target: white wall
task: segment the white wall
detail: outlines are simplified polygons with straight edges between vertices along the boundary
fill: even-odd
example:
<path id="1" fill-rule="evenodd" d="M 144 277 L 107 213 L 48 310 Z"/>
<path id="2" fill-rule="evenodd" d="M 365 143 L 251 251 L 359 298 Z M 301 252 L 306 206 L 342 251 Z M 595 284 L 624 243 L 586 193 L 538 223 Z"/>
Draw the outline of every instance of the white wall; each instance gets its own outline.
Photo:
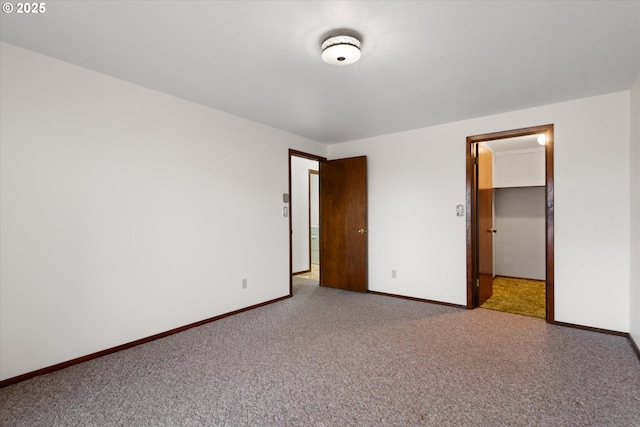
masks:
<path id="1" fill-rule="evenodd" d="M 545 195 L 546 191 L 545 187 L 520 187 L 518 188 L 502 188 L 494 190 L 494 204 L 495 220 L 494 224 L 497 232 L 494 236 L 495 249 L 494 256 L 495 264 L 494 275 L 501 276 L 545 280 L 546 276 L 546 246 L 545 234 L 546 222 Z"/>
<path id="2" fill-rule="evenodd" d="M 466 304 L 466 269 L 465 218 L 455 216 L 455 205 L 465 203 L 465 160 L 467 136 L 553 123 L 555 127 L 554 149 L 555 167 L 555 310 L 557 321 L 626 332 L 629 327 L 629 235 L 630 229 L 629 176 L 629 90 L 606 95 L 550 105 L 329 146 L 328 153 L 330 159 L 359 155 L 368 155 L 369 185 L 369 288 L 373 290 L 458 304 Z M 391 279 L 391 269 L 398 269 L 398 278 Z"/>
<path id="3" fill-rule="evenodd" d="M 326 148 L 318 143 L 2 43 L 0 47 L 1 78 L 0 215 L 0 379 L 4 379 L 289 294 L 289 255 L 288 218 L 282 217 L 282 194 L 288 191 L 288 148 L 325 156 Z M 248 289 L 241 289 L 242 278 L 248 278 Z"/>
<path id="4" fill-rule="evenodd" d="M 310 184 L 309 194 L 310 192 L 310 211 L 311 243 L 311 263 L 318 266 L 320 262 L 320 237 L 319 233 L 320 219 L 320 214 L 319 210 L 320 202 L 320 180 L 319 173 L 314 173 L 309 175 Z"/>
<path id="5" fill-rule="evenodd" d="M 545 177 L 545 150 L 542 146 L 540 149 L 513 150 L 504 152 L 495 152 L 493 160 L 493 188 L 518 187 L 544 186 L 546 182 Z"/>
<path id="6" fill-rule="evenodd" d="M 455 204 L 465 204 L 465 136 L 555 122 L 556 242 L 556 320 L 628 332 L 640 343 L 640 170 L 640 77 L 632 90 L 325 147 L 305 139 L 8 45 L 0 42 L 0 308 L 0 379 L 5 379 L 194 322 L 288 294 L 288 220 L 282 216 L 282 193 L 287 192 L 288 148 L 334 158 L 367 154 L 369 175 L 369 289 L 459 304 L 466 303 L 465 219 L 455 216 Z M 248 289 L 241 290 L 241 278 L 248 278 Z M 397 279 L 391 279 L 391 269 L 399 270 Z"/>
<path id="7" fill-rule="evenodd" d="M 630 216 L 631 220 L 631 249 L 630 310 L 630 333 L 636 344 L 640 346 L 640 74 L 639 74 L 631 91 L 631 136 L 630 140 L 631 150 L 630 160 L 631 176 L 631 212 Z"/>
<path id="8" fill-rule="evenodd" d="M 309 170 L 319 170 L 319 164 L 317 161 L 299 157 L 292 157 L 291 168 L 291 181 L 292 193 L 291 197 L 292 231 L 292 269 L 293 273 L 310 270 L 310 249 L 309 232 L 310 228 L 309 219 Z"/>
<path id="9" fill-rule="evenodd" d="M 310 190 L 309 188 L 310 196 L 310 226 L 313 228 L 319 228 L 320 223 L 319 210 L 319 203 L 320 191 L 319 184 L 319 173 L 309 175 L 310 183 Z M 315 168 L 315 170 L 319 172 L 319 170 Z M 317 168 L 320 165 L 316 165 Z"/>

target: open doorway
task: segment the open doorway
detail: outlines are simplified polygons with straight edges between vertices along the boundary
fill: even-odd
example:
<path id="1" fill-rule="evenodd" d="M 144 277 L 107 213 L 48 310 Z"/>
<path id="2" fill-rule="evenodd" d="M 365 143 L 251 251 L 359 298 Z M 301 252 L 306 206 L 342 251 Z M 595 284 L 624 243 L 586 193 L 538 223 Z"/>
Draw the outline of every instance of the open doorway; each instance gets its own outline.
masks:
<path id="1" fill-rule="evenodd" d="M 545 318 L 549 323 L 554 321 L 553 296 L 553 124 L 496 133 L 467 137 L 467 277 L 468 291 L 467 304 L 469 308 L 482 307 Z M 546 140 L 542 146 L 538 136 Z"/>
<path id="2" fill-rule="evenodd" d="M 292 274 L 299 277 L 319 282 L 320 255 L 319 238 L 320 225 L 319 220 L 319 162 L 314 160 L 293 157 L 292 162 L 291 203 L 292 241 Z"/>

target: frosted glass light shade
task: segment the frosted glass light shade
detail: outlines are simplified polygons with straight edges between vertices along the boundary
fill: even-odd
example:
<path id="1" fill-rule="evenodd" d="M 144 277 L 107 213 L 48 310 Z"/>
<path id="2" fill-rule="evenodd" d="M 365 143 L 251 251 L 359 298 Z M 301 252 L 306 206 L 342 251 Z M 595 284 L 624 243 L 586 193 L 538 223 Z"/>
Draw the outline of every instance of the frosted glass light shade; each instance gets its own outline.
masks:
<path id="1" fill-rule="evenodd" d="M 361 56 L 360 47 L 360 41 L 354 37 L 348 36 L 334 36 L 325 40 L 322 45 L 322 58 L 326 63 L 334 65 L 346 65 L 351 64 L 359 60 Z"/>

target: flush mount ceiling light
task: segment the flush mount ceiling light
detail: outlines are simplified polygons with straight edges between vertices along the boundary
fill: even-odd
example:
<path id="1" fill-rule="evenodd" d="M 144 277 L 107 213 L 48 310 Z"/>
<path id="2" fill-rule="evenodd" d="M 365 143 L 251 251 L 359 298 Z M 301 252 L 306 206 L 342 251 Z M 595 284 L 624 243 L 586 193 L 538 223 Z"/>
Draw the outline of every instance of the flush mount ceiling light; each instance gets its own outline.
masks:
<path id="1" fill-rule="evenodd" d="M 326 63 L 334 65 L 344 65 L 351 64 L 359 60 L 361 55 L 360 48 L 360 40 L 354 37 L 345 35 L 338 35 L 327 38 L 322 44 L 322 58 Z"/>

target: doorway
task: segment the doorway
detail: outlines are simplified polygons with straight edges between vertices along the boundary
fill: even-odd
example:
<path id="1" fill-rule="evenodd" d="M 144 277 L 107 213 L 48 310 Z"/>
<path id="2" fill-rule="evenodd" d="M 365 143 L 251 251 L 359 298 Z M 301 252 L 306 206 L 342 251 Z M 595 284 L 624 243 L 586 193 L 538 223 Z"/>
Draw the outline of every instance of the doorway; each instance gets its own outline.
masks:
<path id="1" fill-rule="evenodd" d="M 495 275 L 494 236 L 500 231 L 495 228 L 494 197 L 496 193 L 494 182 L 491 145 L 506 143 L 517 138 L 523 141 L 536 135 L 544 135 L 546 142 L 542 150 L 540 159 L 543 164 L 543 174 L 535 184 L 522 180 L 504 184 L 507 175 L 504 168 L 499 173 L 503 183 L 497 186 L 512 187 L 543 186 L 544 198 L 543 216 L 544 225 L 543 252 L 544 265 L 542 266 L 544 279 L 544 318 L 551 324 L 554 320 L 553 234 L 553 187 L 553 124 L 467 137 L 466 167 L 467 171 L 467 308 L 476 308 L 492 297 L 493 281 Z M 515 168 L 523 168 L 517 164 Z"/>
<path id="2" fill-rule="evenodd" d="M 290 150 L 289 163 L 289 211 L 290 235 L 291 281 L 300 284 L 319 285 L 320 254 L 319 225 L 319 177 L 320 163 L 324 158 Z"/>
<path id="3" fill-rule="evenodd" d="M 299 267 L 294 269 L 294 236 L 296 232 L 293 226 L 297 203 L 308 201 L 308 192 L 303 196 L 296 196 L 292 190 L 294 183 L 292 163 L 299 161 L 316 161 L 319 167 L 316 175 L 310 167 L 305 173 L 311 183 L 317 176 L 319 189 L 318 206 L 318 226 L 319 285 L 345 290 L 364 292 L 368 291 L 367 260 L 368 243 L 367 214 L 367 156 L 329 160 L 321 157 L 289 149 L 289 203 L 290 281 L 290 295 L 293 295 L 294 274 L 301 272 Z M 306 265 L 312 265 L 313 243 L 311 239 L 304 247 Z M 313 222 L 311 213 L 307 211 L 297 216 L 312 220 L 308 224 Z M 298 232 L 310 237 L 310 225 L 303 231 Z"/>
<path id="4" fill-rule="evenodd" d="M 297 276 L 309 278 L 314 270 L 316 274 L 315 280 L 318 281 L 317 272 L 319 265 L 319 242 L 318 238 L 319 226 L 319 161 L 293 156 L 291 167 L 291 178 L 290 209 L 292 245 L 292 273 Z"/>

